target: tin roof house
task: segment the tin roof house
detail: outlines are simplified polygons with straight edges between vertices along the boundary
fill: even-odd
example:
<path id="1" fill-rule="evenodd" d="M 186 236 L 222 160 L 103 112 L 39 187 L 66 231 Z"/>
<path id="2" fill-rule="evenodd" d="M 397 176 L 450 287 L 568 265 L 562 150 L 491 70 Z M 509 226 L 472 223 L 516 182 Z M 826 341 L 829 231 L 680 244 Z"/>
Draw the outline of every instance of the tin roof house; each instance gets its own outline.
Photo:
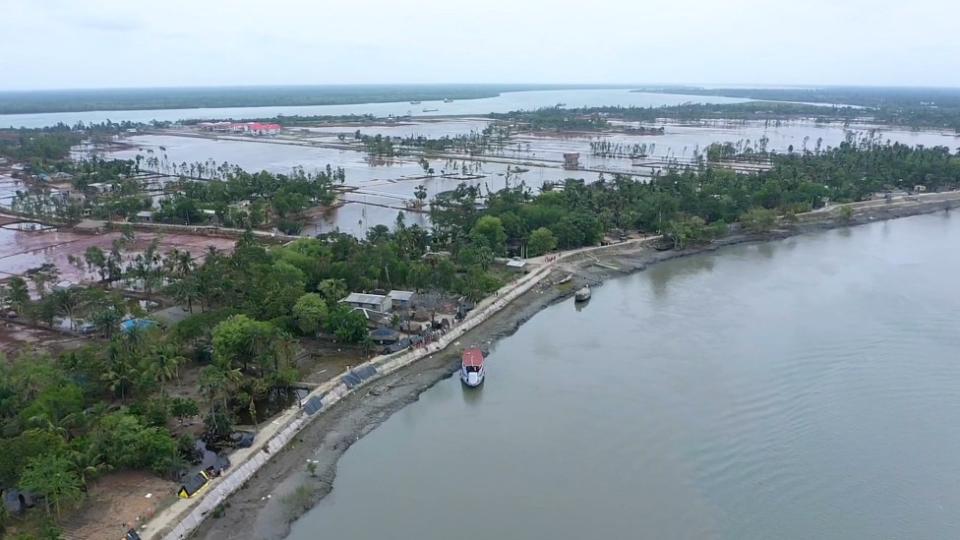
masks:
<path id="1" fill-rule="evenodd" d="M 351 293 L 339 302 L 354 308 L 369 310 L 382 313 L 387 313 L 391 311 L 393 303 L 389 296 L 383 295 L 360 293 Z"/>

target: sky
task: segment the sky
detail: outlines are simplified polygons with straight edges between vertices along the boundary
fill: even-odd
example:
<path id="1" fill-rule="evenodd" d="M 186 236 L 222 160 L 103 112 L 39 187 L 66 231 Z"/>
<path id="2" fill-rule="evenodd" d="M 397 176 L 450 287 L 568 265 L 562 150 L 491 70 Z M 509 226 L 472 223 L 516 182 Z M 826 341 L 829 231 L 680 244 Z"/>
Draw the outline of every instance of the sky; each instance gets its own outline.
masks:
<path id="1" fill-rule="evenodd" d="M 0 0 L 5 47 L 0 50 L 0 90 L 183 86 L 390 83 L 556 83 L 960 86 L 960 35 L 955 31 L 960 9 L 958 0 L 806 0 L 790 2 L 763 0 L 209 0 Z"/>

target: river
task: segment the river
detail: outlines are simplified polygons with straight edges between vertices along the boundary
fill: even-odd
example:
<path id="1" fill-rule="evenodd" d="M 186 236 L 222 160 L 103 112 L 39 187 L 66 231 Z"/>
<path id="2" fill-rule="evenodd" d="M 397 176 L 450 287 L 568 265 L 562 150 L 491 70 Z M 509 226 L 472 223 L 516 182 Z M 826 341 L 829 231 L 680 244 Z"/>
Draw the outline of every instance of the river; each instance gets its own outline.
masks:
<path id="1" fill-rule="evenodd" d="M 370 103 L 343 105 L 250 107 L 174 109 L 119 111 L 94 111 L 0 115 L 0 127 L 18 127 L 37 128 L 51 126 L 61 122 L 72 126 L 78 122 L 99 123 L 109 120 L 116 122 L 149 122 L 153 120 L 175 122 L 188 119 L 231 119 L 275 117 L 279 115 L 294 116 L 334 115 L 415 116 L 465 115 L 509 112 L 516 110 L 530 110 L 564 104 L 568 107 L 605 106 L 612 105 L 644 107 L 674 105 L 685 103 L 734 103 L 750 101 L 745 99 L 724 97 L 632 92 L 628 89 L 570 89 L 557 90 L 508 92 L 489 98 L 459 100 L 449 103 L 438 101 L 425 101 L 417 105 L 406 102 Z"/>
<path id="2" fill-rule="evenodd" d="M 960 288 L 954 284 L 960 265 L 960 218 L 940 213 L 797 237 L 778 242 L 741 246 L 660 264 L 640 273 L 607 281 L 583 310 L 566 301 L 546 309 L 491 349 L 486 386 L 478 391 L 465 390 L 456 378 L 442 381 L 350 448 L 340 462 L 333 492 L 294 525 L 290 540 L 334 539 L 641 538 L 791 539 L 960 538 L 960 384 L 958 317 L 960 313 Z"/>

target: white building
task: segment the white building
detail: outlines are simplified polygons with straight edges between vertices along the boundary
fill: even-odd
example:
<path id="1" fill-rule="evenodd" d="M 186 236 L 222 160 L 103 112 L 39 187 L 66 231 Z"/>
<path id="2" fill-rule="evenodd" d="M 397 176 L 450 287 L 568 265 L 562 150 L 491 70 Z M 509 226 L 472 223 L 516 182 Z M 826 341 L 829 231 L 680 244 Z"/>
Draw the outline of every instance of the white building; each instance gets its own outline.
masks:
<path id="1" fill-rule="evenodd" d="M 521 273 L 526 273 L 528 264 L 526 260 L 518 259 L 510 259 L 506 264 L 507 269 L 514 272 Z"/>

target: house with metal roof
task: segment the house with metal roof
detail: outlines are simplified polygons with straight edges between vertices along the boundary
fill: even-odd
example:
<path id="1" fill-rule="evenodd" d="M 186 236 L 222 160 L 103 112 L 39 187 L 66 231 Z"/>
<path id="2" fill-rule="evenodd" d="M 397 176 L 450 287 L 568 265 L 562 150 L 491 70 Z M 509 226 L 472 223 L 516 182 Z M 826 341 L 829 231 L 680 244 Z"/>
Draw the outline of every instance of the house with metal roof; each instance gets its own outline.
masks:
<path id="1" fill-rule="evenodd" d="M 354 308 L 364 309 L 384 313 L 390 312 L 392 307 L 392 301 L 390 297 L 385 295 L 370 294 L 364 293 L 351 293 L 339 302 Z"/>
<path id="2" fill-rule="evenodd" d="M 511 259 L 505 263 L 508 270 L 519 273 L 526 273 L 528 264 L 526 260 L 520 259 Z"/>
<path id="3" fill-rule="evenodd" d="M 415 292 L 411 291 L 391 290 L 388 294 L 392 302 L 393 309 L 412 309 L 414 302 Z"/>

